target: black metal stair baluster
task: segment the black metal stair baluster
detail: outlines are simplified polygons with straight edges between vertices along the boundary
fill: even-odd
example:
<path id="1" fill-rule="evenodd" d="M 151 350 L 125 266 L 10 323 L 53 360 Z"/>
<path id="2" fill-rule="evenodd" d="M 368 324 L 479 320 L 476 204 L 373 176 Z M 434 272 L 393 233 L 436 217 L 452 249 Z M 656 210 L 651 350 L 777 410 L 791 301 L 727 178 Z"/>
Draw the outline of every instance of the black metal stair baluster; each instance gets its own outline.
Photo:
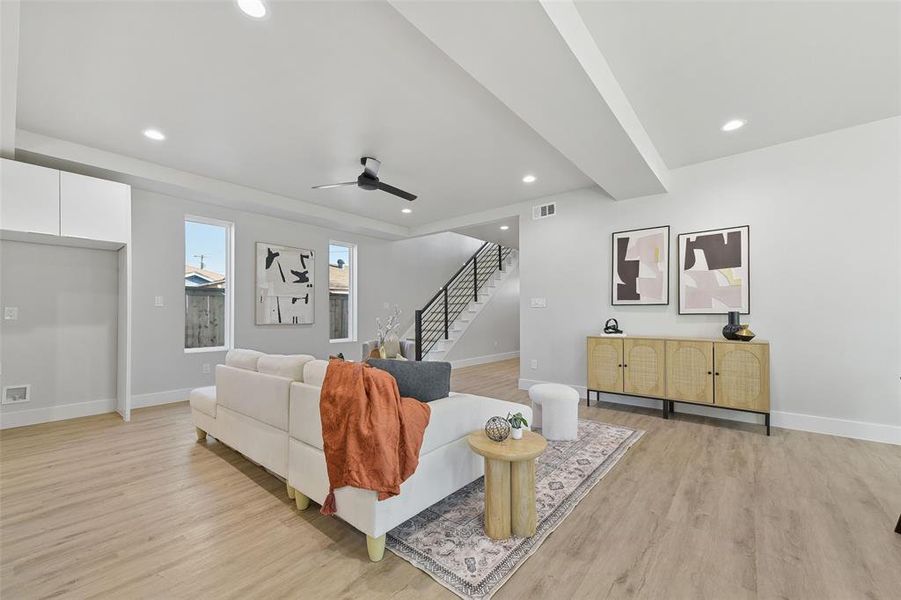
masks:
<path id="1" fill-rule="evenodd" d="M 448 301 L 448 294 L 447 287 L 445 287 L 443 296 L 444 302 L 444 338 L 445 340 L 449 339 L 449 324 Z"/>

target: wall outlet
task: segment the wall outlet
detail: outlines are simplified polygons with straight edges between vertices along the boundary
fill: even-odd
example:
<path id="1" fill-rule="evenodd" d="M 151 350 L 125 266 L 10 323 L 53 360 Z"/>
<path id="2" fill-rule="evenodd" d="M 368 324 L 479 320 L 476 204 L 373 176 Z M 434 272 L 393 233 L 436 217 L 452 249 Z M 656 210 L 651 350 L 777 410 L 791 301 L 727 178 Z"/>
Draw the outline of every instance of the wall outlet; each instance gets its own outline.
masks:
<path id="1" fill-rule="evenodd" d="M 530 368 L 533 369 L 533 370 L 538 368 L 538 363 L 537 359 L 532 359 L 530 362 Z"/>
<path id="2" fill-rule="evenodd" d="M 159 295 L 155 296 L 154 297 L 154 307 L 164 307 L 164 300 L 163 296 Z"/>
<path id="3" fill-rule="evenodd" d="M 18 307 L 4 307 L 4 320 L 18 320 Z"/>
<path id="4" fill-rule="evenodd" d="M 202 373 L 205 374 L 210 374 L 211 370 L 211 367 L 209 363 L 203 363 L 202 366 Z"/>
<path id="5" fill-rule="evenodd" d="M 537 297 L 535 298 L 531 298 L 530 303 L 531 308 L 547 308 L 547 302 L 546 298 Z"/>
<path id="6" fill-rule="evenodd" d="M 30 384 L 25 384 L 23 385 L 7 386 L 3 388 L 2 399 L 2 404 L 10 404 L 21 403 L 30 401 Z"/>

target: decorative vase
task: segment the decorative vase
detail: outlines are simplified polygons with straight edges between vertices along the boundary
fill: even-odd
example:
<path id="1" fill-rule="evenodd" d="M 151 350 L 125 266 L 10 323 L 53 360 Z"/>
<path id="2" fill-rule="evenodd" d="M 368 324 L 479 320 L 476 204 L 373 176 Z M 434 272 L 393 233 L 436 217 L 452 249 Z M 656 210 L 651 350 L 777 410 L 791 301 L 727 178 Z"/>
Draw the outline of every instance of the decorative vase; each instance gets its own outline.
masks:
<path id="1" fill-rule="evenodd" d="M 723 327 L 722 333 L 724 337 L 729 340 L 737 340 L 736 333 L 741 327 L 739 323 L 739 312 L 735 311 L 730 311 L 728 314 L 728 321 L 727 325 Z"/>
<path id="2" fill-rule="evenodd" d="M 487 436 L 492 440 L 496 442 L 502 442 L 510 435 L 511 427 L 508 421 L 504 418 L 499 416 L 489 418 L 485 426 L 485 431 Z"/>
<path id="3" fill-rule="evenodd" d="M 516 427 L 511 429 L 511 435 L 512 439 L 517 440 L 521 439 L 523 435 L 523 431 L 521 427 Z"/>
<path id="4" fill-rule="evenodd" d="M 396 358 L 400 352 L 400 343 L 397 335 L 394 331 L 390 331 L 387 335 L 384 341 L 383 346 L 387 358 L 392 359 Z"/>
<path id="5" fill-rule="evenodd" d="M 378 349 L 380 359 L 384 359 L 388 358 L 386 350 L 386 346 L 383 344 L 381 344 Z"/>
<path id="6" fill-rule="evenodd" d="M 735 339 L 747 342 L 752 340 L 756 336 L 749 328 L 748 324 L 742 324 L 735 334 Z"/>

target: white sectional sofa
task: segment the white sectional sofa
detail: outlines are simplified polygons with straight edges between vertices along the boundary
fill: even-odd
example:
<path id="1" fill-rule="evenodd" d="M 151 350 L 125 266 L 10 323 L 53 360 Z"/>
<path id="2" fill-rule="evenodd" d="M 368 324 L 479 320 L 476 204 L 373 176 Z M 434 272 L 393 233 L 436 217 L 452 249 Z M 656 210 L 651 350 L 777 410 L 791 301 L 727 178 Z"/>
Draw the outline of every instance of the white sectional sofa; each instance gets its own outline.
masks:
<path id="1" fill-rule="evenodd" d="M 321 504 L 328 493 L 329 484 L 323 446 L 319 405 L 320 391 L 328 363 L 308 356 L 272 357 L 255 353 L 259 370 L 253 370 L 253 351 L 229 351 L 225 365 L 216 366 L 216 387 L 194 389 L 191 395 L 192 416 L 200 439 L 209 434 L 287 480 L 287 489 L 301 511 L 307 507 L 311 499 Z M 425 432 L 417 470 L 401 487 L 401 495 L 379 502 L 375 492 L 351 487 L 339 488 L 335 493 L 338 516 L 366 535 L 370 560 L 377 561 L 383 557 L 386 532 L 484 474 L 483 459 L 469 449 L 465 436 L 482 427 L 491 416 L 506 416 L 508 412 L 521 412 L 531 422 L 531 408 L 525 405 L 469 394 L 451 393 L 449 397 L 430 402 L 431 418 Z"/>

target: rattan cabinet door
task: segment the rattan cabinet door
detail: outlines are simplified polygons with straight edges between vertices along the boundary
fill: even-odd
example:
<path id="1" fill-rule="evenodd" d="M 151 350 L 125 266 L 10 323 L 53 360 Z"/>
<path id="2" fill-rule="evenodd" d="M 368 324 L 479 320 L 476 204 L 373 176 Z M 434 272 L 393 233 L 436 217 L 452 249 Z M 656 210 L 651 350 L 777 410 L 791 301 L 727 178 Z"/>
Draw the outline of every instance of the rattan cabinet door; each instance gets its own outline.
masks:
<path id="1" fill-rule="evenodd" d="M 680 340 L 666 340 L 666 396 L 669 399 L 689 402 L 713 404 L 714 400 L 713 369 L 713 342 L 708 341 Z"/>
<path id="2" fill-rule="evenodd" d="M 625 393 L 653 397 L 664 397 L 665 391 L 665 342 L 661 340 L 625 338 L 624 343 L 624 357 L 623 368 Z"/>
<path id="3" fill-rule="evenodd" d="M 588 389 L 616 393 L 623 393 L 623 340 L 619 338 L 588 338 L 587 346 L 588 364 Z"/>
<path id="4" fill-rule="evenodd" d="M 734 343 L 716 343 L 714 345 L 715 383 L 715 404 L 727 407 L 760 412 L 769 412 L 769 367 L 768 344 Z"/>

